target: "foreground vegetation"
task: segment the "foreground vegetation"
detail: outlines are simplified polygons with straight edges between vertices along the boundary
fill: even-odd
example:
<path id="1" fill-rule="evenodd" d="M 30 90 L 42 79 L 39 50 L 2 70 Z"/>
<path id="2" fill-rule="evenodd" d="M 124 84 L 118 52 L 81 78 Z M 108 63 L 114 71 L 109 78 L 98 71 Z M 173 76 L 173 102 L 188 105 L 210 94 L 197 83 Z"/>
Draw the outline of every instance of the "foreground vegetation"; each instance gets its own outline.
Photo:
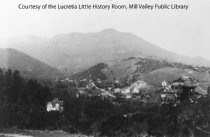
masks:
<path id="1" fill-rule="evenodd" d="M 8 70 L 4 71 L 0 70 L 0 127 L 7 128 L 15 127 L 20 129 L 53 130 L 61 130 L 72 133 L 80 133 L 88 135 L 101 136 L 142 136 L 144 135 L 160 137 L 166 136 L 173 137 L 180 137 L 197 136 L 206 137 L 210 136 L 210 129 L 209 125 L 210 119 L 210 96 L 202 97 L 195 103 L 184 102 L 175 106 L 172 104 L 163 105 L 155 104 L 144 104 L 140 102 L 130 101 L 119 99 L 111 99 L 107 98 L 103 99 L 100 96 L 90 97 L 81 96 L 77 97 L 71 94 L 71 91 L 63 90 L 57 90 L 60 92 L 52 92 L 50 87 L 47 87 L 39 83 L 35 80 L 22 78 L 19 72 Z M 56 97 L 64 101 L 64 110 L 62 113 L 58 112 L 46 112 L 46 103 L 50 101 Z"/>

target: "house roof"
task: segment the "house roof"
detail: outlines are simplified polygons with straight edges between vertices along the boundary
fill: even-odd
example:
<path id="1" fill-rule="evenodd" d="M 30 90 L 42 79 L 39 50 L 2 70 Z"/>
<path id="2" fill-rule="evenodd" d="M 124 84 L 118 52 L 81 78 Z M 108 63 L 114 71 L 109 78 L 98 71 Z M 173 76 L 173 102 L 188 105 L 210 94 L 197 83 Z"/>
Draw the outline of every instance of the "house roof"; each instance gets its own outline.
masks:
<path id="1" fill-rule="evenodd" d="M 50 102 L 52 105 L 59 104 L 63 104 L 63 101 L 58 100 L 58 98 L 56 98 Z"/>

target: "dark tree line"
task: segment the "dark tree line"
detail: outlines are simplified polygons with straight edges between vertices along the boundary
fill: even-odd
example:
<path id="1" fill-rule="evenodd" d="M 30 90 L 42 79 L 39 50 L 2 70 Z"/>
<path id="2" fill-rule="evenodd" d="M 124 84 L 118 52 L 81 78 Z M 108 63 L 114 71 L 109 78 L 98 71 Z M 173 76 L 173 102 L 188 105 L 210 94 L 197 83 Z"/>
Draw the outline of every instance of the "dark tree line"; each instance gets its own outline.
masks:
<path id="1" fill-rule="evenodd" d="M 9 69 L 4 72 L 4 71 L 0 69 L 0 126 L 5 127 L 9 127 L 16 126 L 22 128 L 41 128 L 43 127 L 48 123 L 41 119 L 45 119 L 47 117 L 46 110 L 46 103 L 52 99 L 52 95 L 48 87 L 45 87 L 37 82 L 36 80 L 31 80 L 33 79 L 26 80 L 20 76 L 20 72 L 18 71 L 13 71 Z"/>

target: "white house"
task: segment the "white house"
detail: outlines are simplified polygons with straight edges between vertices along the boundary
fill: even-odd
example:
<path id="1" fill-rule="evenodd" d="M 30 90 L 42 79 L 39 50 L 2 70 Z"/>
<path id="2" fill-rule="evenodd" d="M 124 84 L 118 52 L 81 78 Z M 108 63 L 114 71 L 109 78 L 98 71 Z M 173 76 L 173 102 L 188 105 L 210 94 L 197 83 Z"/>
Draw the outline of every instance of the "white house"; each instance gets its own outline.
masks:
<path id="1" fill-rule="evenodd" d="M 167 86 L 167 82 L 165 80 L 161 83 L 162 87 L 166 87 Z"/>
<path id="2" fill-rule="evenodd" d="M 50 102 L 48 102 L 46 107 L 47 111 L 47 112 L 56 111 L 62 112 L 63 110 L 63 101 L 59 101 L 58 98 L 56 98 Z"/>

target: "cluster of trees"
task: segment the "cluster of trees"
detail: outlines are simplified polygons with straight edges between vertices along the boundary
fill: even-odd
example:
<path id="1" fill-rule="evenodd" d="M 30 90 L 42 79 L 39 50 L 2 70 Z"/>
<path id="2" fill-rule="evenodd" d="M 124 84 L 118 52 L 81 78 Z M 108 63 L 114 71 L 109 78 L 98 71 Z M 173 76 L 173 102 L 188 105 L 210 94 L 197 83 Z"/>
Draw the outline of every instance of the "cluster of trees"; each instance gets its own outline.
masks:
<path id="1" fill-rule="evenodd" d="M 147 133 L 148 135 L 160 137 L 181 137 L 199 136 L 206 137 L 210 136 L 210 129 L 209 125 L 210 119 L 210 98 L 209 96 L 199 99 L 197 103 L 192 104 L 187 102 L 177 105 L 175 108 L 173 104 L 164 105 L 152 104 L 143 104 L 139 102 L 135 102 L 123 100 L 119 100 L 117 105 L 111 101 L 107 99 L 103 100 L 99 97 L 86 98 L 81 96 L 82 97 L 76 98 L 67 96 L 67 92 L 63 92 L 64 101 L 65 103 L 64 108 L 64 112 L 57 117 L 57 129 L 62 129 L 71 132 L 77 132 L 86 134 L 90 134 L 102 136 L 107 136 L 111 137 L 120 136 L 139 136 L 143 133 Z"/>
<path id="2" fill-rule="evenodd" d="M 27 79 L 27 80 L 21 77 L 19 72 L 10 70 L 4 71 L 0 70 L 0 127 L 12 127 L 36 129 L 40 129 L 42 130 L 47 129 L 51 130 L 60 129 L 64 130 L 68 132 L 89 134 L 97 136 L 139 136 L 146 134 L 161 137 L 178 137 L 199 136 L 206 137 L 210 136 L 210 128 L 209 124 L 210 120 L 210 97 L 208 96 L 200 98 L 197 103 L 192 104 L 187 102 L 179 104 L 176 107 L 172 104 L 165 105 L 153 104 L 143 104 L 140 102 L 121 100 L 117 100 L 103 99 L 97 96 L 93 97 L 77 96 L 73 95 L 70 90 L 64 89 L 57 92 L 51 92 L 51 89 L 40 84 L 35 80 Z M 56 97 L 60 100 L 64 101 L 64 110 L 62 113 L 58 112 L 46 112 L 46 103 Z"/>
<path id="3" fill-rule="evenodd" d="M 18 71 L 13 71 L 9 69 L 4 71 L 0 68 L 0 126 L 3 127 L 10 127 L 15 126 L 23 128 L 42 128 L 48 123 L 43 123 L 42 119 L 47 118 L 46 109 L 46 103 L 52 99 L 52 95 L 48 87 L 45 87 L 37 82 L 36 80 L 29 79 L 27 80 L 20 76 L 20 72 Z"/>

